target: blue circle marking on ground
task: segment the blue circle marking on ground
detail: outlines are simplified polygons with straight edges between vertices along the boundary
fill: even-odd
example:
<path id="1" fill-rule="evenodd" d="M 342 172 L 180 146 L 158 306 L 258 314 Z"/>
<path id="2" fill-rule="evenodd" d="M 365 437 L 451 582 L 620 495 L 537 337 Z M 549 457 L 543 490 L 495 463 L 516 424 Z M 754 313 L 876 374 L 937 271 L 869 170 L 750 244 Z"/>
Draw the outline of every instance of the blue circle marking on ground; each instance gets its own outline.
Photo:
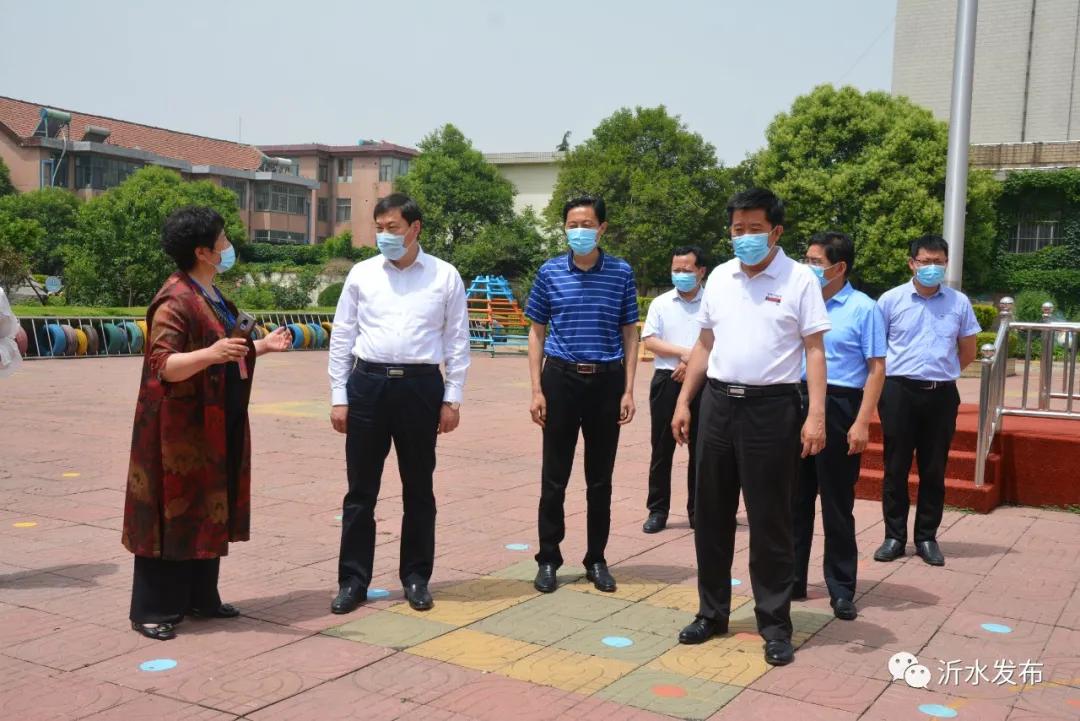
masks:
<path id="1" fill-rule="evenodd" d="M 742 585 L 742 581 L 741 580 L 736 578 L 732 578 L 731 581 L 731 585 L 734 586 L 738 586 Z"/>
<path id="2" fill-rule="evenodd" d="M 147 672 L 157 672 L 170 670 L 174 668 L 178 665 L 178 661 L 171 659 L 156 659 L 144 662 L 139 666 L 140 670 Z"/>
<path id="3" fill-rule="evenodd" d="M 513 551 L 525 551 L 529 549 L 529 544 L 521 543 L 509 543 L 511 544 L 506 544 L 505 549 Z"/>
<path id="4" fill-rule="evenodd" d="M 998 634 L 1007 634 L 1012 632 L 1012 627 L 1003 624 L 993 623 L 984 623 L 980 625 L 982 629 L 988 632 Z"/>
<path id="5" fill-rule="evenodd" d="M 922 704 L 917 709 L 922 713 L 937 718 L 957 718 L 958 712 L 953 708 L 939 704 Z"/>
<path id="6" fill-rule="evenodd" d="M 626 648 L 633 645 L 633 641 L 630 638 L 618 636 L 607 636 L 602 639 L 602 643 L 607 646 L 615 648 Z"/>
<path id="7" fill-rule="evenodd" d="M 368 593 L 368 597 L 377 599 L 389 597 L 390 593 L 388 590 L 377 588 L 373 589 L 369 589 Z"/>

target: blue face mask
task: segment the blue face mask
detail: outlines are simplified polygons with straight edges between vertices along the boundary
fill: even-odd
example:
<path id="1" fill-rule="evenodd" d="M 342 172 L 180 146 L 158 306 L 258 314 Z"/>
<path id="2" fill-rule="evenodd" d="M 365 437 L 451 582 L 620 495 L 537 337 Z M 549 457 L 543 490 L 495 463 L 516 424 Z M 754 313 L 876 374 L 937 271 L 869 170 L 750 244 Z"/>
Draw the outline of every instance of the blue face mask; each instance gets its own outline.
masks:
<path id="1" fill-rule="evenodd" d="M 945 266 L 937 265 L 925 265 L 917 268 L 915 276 L 919 283 L 925 287 L 935 287 L 941 284 L 944 279 L 946 270 Z"/>
<path id="2" fill-rule="evenodd" d="M 768 256 L 770 249 L 768 242 L 769 233 L 759 233 L 739 236 L 733 238 L 733 248 L 736 256 L 744 265 L 751 266 L 759 264 Z"/>
<path id="3" fill-rule="evenodd" d="M 575 255 L 586 255 L 592 252 L 596 248 L 598 232 L 596 229 L 579 227 L 570 229 L 566 231 L 567 239 L 569 245 Z"/>
<path id="4" fill-rule="evenodd" d="M 220 261 L 215 267 L 218 273 L 225 273 L 234 266 L 236 258 L 235 250 L 231 243 L 225 250 L 221 251 L 221 257 Z"/>
<path id="5" fill-rule="evenodd" d="M 816 275 L 822 288 L 828 285 L 836 278 L 830 279 L 825 277 L 825 271 L 835 266 L 824 267 L 812 265 L 809 265 L 810 270 Z"/>
<path id="6" fill-rule="evenodd" d="M 377 233 L 376 238 L 376 243 L 379 250 L 386 258 L 392 261 L 398 260 L 406 254 L 405 239 L 405 235 L 396 235 L 389 233 Z"/>
<path id="7" fill-rule="evenodd" d="M 678 291 L 686 293 L 694 290 L 698 284 L 697 274 L 690 272 L 671 272 L 672 283 Z"/>

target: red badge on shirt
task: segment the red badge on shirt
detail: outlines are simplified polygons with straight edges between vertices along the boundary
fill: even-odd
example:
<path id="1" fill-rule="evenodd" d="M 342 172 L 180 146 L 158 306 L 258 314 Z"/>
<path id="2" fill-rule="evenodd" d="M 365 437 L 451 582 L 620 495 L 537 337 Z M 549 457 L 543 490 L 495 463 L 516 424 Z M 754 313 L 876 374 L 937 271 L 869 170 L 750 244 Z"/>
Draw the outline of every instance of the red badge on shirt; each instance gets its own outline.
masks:
<path id="1" fill-rule="evenodd" d="M 771 303 L 780 304 L 782 299 L 781 296 L 774 293 L 768 293 L 765 298 L 766 301 Z"/>

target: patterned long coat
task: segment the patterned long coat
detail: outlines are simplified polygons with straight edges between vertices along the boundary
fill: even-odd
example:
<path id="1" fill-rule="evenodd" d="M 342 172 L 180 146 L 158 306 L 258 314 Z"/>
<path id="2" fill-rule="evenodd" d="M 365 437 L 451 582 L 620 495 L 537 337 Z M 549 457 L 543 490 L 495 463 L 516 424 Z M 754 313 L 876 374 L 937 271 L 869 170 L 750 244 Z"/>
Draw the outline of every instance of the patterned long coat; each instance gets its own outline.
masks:
<path id="1" fill-rule="evenodd" d="M 226 335 L 224 326 L 188 275 L 178 271 L 166 281 L 147 310 L 147 341 L 134 424 L 127 485 L 122 542 L 134 555 L 174 560 L 209 559 L 227 555 L 229 541 L 249 540 L 250 512 L 250 431 L 245 420 L 239 478 L 232 506 L 229 502 L 226 442 L 225 364 L 213 365 L 182 382 L 168 382 L 159 377 L 170 354 L 205 349 Z M 249 341 L 244 399 L 246 405 L 255 361 L 254 345 Z M 235 315 L 236 307 L 226 301 Z"/>

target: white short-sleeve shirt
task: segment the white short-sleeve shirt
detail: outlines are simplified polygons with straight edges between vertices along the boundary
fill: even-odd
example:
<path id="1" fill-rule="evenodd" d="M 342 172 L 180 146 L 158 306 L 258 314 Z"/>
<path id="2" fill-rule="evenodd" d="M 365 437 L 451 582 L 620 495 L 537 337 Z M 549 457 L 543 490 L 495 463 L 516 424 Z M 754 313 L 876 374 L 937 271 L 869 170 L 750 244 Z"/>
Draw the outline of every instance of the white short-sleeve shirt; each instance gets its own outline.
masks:
<path id="1" fill-rule="evenodd" d="M 692 300 L 685 300 L 675 288 L 658 296 L 650 303 L 642 334 L 642 339 L 654 336 L 663 341 L 687 348 L 692 348 L 698 339 L 700 328 L 697 322 L 697 316 L 700 310 L 703 289 L 699 288 Z M 658 370 L 674 370 L 679 364 L 679 357 L 656 354 L 653 367 Z"/>
<path id="2" fill-rule="evenodd" d="M 801 382 L 804 337 L 831 329 L 819 281 L 810 269 L 788 258 L 780 249 L 769 266 L 752 278 L 744 272 L 738 259 L 733 259 L 715 268 L 708 277 L 698 318 L 700 327 L 714 331 L 715 340 L 708 362 L 707 374 L 709 378 L 729 383 L 760 386 Z"/>

